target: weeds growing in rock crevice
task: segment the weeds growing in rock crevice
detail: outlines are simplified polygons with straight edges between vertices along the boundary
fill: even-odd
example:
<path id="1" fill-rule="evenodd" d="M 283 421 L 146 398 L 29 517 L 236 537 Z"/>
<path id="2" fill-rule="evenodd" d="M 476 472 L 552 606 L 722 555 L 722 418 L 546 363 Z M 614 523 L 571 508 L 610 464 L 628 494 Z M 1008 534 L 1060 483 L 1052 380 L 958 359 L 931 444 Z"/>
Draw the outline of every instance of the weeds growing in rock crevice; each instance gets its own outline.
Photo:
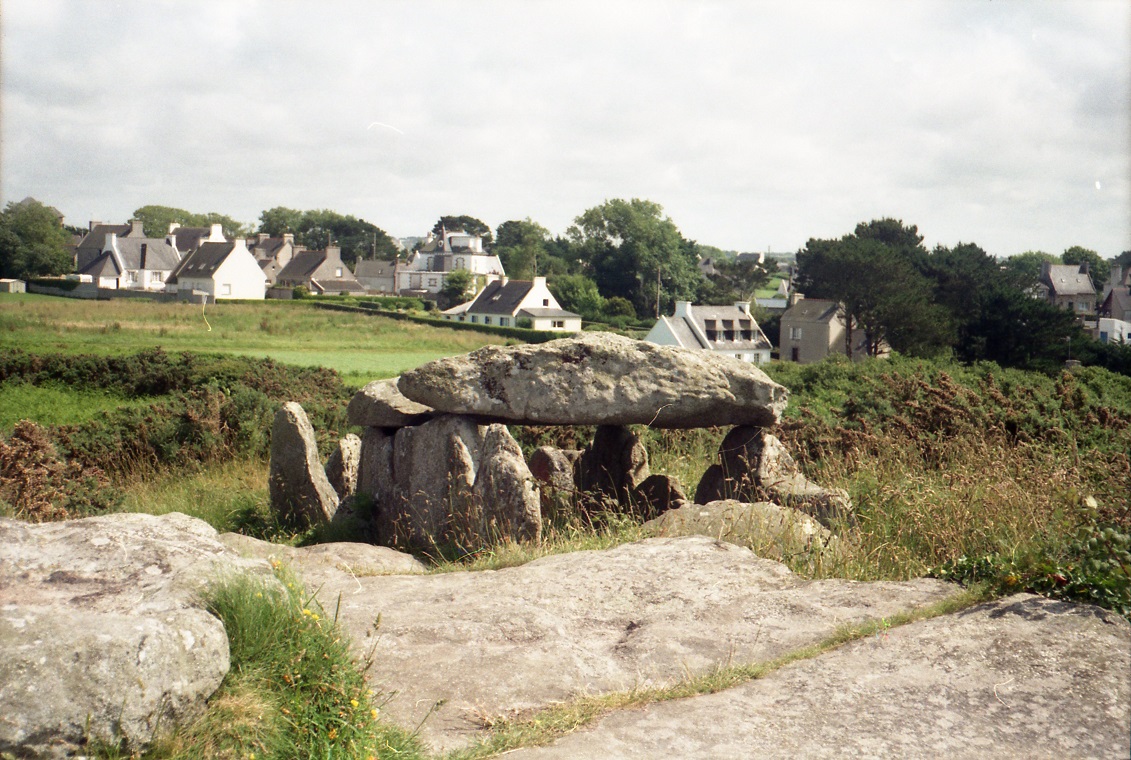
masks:
<path id="1" fill-rule="evenodd" d="M 137 757 L 174 760 L 237 758 L 281 759 L 332 758 L 423 758 L 423 747 L 414 735 L 385 721 L 381 715 L 383 695 L 372 692 L 364 677 L 370 663 L 352 656 L 347 638 L 337 624 L 335 607 L 319 603 L 285 567 L 274 562 L 277 582 L 246 576 L 235 577 L 216 584 L 205 593 L 206 608 L 223 622 L 229 641 L 231 667 L 218 692 L 210 698 L 205 714 L 190 724 L 171 728 L 142 753 L 132 753 L 128 747 L 100 745 L 90 748 L 97 758 Z"/>

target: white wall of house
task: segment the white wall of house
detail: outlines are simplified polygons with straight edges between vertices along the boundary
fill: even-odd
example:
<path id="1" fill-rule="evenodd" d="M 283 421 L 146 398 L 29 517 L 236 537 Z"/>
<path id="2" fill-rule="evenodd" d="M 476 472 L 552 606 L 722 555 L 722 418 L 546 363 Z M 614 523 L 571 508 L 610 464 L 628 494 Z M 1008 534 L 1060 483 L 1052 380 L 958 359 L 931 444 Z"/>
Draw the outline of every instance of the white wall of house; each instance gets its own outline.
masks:
<path id="1" fill-rule="evenodd" d="M 1131 344 L 1131 322 L 1110 318 L 1098 318 L 1097 335 L 1100 342 L 1107 343 L 1112 343 Z"/>
<path id="2" fill-rule="evenodd" d="M 561 316 L 554 317 L 531 317 L 532 329 L 538 330 L 553 331 L 580 332 L 582 329 L 582 320 L 580 316 L 571 317 Z"/>
<path id="3" fill-rule="evenodd" d="M 234 248 L 210 277 L 197 277 L 178 275 L 176 288 L 180 291 L 197 291 L 207 294 L 211 300 L 243 299 L 260 300 L 265 299 L 266 287 L 266 280 L 262 270 L 242 239 L 237 239 L 234 243 Z"/>

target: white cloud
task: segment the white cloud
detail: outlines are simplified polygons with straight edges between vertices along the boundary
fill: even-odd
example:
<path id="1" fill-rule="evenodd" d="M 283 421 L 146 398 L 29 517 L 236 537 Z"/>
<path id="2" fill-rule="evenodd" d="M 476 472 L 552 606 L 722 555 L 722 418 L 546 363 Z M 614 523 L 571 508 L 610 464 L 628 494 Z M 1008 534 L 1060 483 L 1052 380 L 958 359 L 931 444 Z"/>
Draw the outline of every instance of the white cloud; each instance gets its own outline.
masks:
<path id="1" fill-rule="evenodd" d="M 364 217 L 395 234 L 416 234 L 445 213 L 471 213 L 492 224 L 529 216 L 560 233 L 580 211 L 610 197 L 646 197 L 661 203 L 688 237 L 731 248 L 798 248 L 809 236 L 838 236 L 871 217 L 895 216 L 918 225 L 930 242 L 974 241 L 997 254 L 1082 244 L 1110 257 L 1131 246 L 1129 87 L 1131 7 L 1118 0 L 921 2 L 518 2 L 327 2 L 6 0 L 4 7 L 3 195 L 7 201 L 31 194 L 62 209 L 74 224 L 90 213 L 120 219 L 147 202 L 218 211 L 251 221 L 272 205 L 334 209 Z"/>

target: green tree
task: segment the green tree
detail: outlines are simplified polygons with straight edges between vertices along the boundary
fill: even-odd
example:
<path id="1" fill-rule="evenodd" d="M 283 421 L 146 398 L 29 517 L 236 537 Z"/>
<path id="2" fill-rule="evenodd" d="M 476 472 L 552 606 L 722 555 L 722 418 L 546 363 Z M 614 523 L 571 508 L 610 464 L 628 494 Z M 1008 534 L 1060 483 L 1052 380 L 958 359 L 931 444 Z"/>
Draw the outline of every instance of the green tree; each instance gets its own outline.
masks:
<path id="1" fill-rule="evenodd" d="M 699 293 L 699 302 L 722 304 L 740 301 L 753 301 L 756 290 L 764 286 L 769 281 L 770 273 L 765 266 L 753 260 L 739 260 L 732 258 L 712 258 L 716 274 L 704 277 L 704 286 Z"/>
<path id="2" fill-rule="evenodd" d="M 0 215 L 0 276 L 19 278 L 62 275 L 73 270 L 73 259 L 67 247 L 70 242 L 70 234 L 60 225 L 56 212 L 36 200 L 26 202 L 10 203 Z"/>
<path id="3" fill-rule="evenodd" d="M 591 321 L 600 319 L 605 304 L 605 300 L 599 291 L 597 284 L 592 279 L 580 274 L 558 275 L 546 283 L 548 287 L 563 309 L 569 310 L 579 314 L 586 320 Z"/>
<path id="4" fill-rule="evenodd" d="M 148 205 L 134 210 L 132 218 L 143 222 L 143 229 L 147 237 L 162 238 L 168 234 L 170 224 L 175 222 L 186 227 L 207 227 L 217 223 L 221 224 L 224 234 L 230 238 L 245 237 L 251 233 L 251 227 L 239 222 L 228 216 L 214 212 L 199 214 L 182 209 L 155 205 Z"/>
<path id="5" fill-rule="evenodd" d="M 259 231 L 276 238 L 288 233 L 294 234 L 296 243 L 312 250 L 321 250 L 332 244 L 340 246 L 342 261 L 351 267 L 357 259 L 372 258 L 391 260 L 398 254 L 399 248 L 393 239 L 382 229 L 364 220 L 327 209 L 300 211 L 283 207 L 275 207 L 261 213 Z"/>
<path id="6" fill-rule="evenodd" d="M 529 218 L 522 221 L 506 221 L 498 226 L 493 251 L 499 258 L 508 275 L 518 280 L 529 280 L 540 273 L 539 266 L 541 262 L 544 266 L 547 260 L 546 242 L 550 237 L 548 230 Z"/>
<path id="7" fill-rule="evenodd" d="M 917 267 L 927 257 L 915 227 L 905 228 L 893 220 L 882 220 L 868 225 L 857 225 L 857 233 L 835 240 L 811 239 L 797 256 L 799 289 L 809 297 L 830 299 L 844 304 L 848 329 L 846 333 L 846 348 L 851 348 L 857 340 L 856 329 L 863 330 L 868 352 L 876 356 L 886 344 L 896 351 L 921 356 L 937 355 L 953 340 L 947 311 L 933 302 L 931 283 Z"/>
<path id="8" fill-rule="evenodd" d="M 458 269 L 447 274 L 439 293 L 444 303 L 443 308 L 450 308 L 466 301 L 473 281 L 472 273 L 465 269 Z"/>
<path id="9" fill-rule="evenodd" d="M 1041 270 L 1044 263 L 1057 264 L 1062 263 L 1058 257 L 1042 251 L 1028 251 L 1009 257 L 1003 264 L 1003 269 L 1013 286 L 1024 291 L 1033 288 L 1039 281 Z"/>
<path id="10" fill-rule="evenodd" d="M 466 215 L 458 216 L 441 216 L 434 225 L 431 232 L 438 237 L 443 229 L 450 233 L 454 231 L 461 231 L 467 234 L 481 237 L 485 249 L 491 249 L 493 242 L 491 229 L 487 224 L 476 218 Z"/>
<path id="11" fill-rule="evenodd" d="M 613 199 L 590 209 L 577 217 L 567 233 L 574 245 L 574 250 L 605 298 L 619 296 L 630 300 L 638 314 L 655 314 L 670 311 L 677 300 L 692 300 L 699 289 L 702 278 L 697 267 L 697 248 L 694 242 L 685 240 L 672 220 L 664 214 L 660 205 L 651 201 Z"/>
<path id="12" fill-rule="evenodd" d="M 1110 268 L 1105 260 L 1095 251 L 1078 246 L 1074 246 L 1065 250 L 1061 257 L 1064 264 L 1074 265 L 1087 264 L 1090 278 L 1097 292 L 1101 292 L 1103 284 L 1107 281 L 1110 273 Z"/>

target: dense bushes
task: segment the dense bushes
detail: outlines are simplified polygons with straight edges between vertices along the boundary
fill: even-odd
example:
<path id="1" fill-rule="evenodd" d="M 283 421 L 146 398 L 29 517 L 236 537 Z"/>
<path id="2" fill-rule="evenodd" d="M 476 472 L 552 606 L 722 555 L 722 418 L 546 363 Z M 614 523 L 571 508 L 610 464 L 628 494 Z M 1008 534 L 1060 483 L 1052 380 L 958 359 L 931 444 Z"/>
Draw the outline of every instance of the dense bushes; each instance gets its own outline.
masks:
<path id="1" fill-rule="evenodd" d="M 60 384 L 77 388 L 110 390 L 128 398 L 153 397 L 152 405 L 119 409 L 82 424 L 60 426 L 32 434 L 33 427 L 20 426 L 2 451 L 8 495 L 2 496 L 16 512 L 48 516 L 42 504 L 50 502 L 70 513 L 86 513 L 112 507 L 117 501 L 105 476 L 91 478 L 104 472 L 122 482 L 159 470 L 191 468 L 240 456 L 266 457 L 274 413 L 285 400 L 301 402 L 318 434 L 320 447 L 326 454 L 346 429 L 345 412 L 351 393 L 333 370 L 299 368 L 251 358 L 186 354 L 170 356 L 157 349 L 124 357 L 34 355 L 14 351 L 0 359 L 0 381 L 12 380 L 34 384 Z M 18 498 L 13 495 L 16 482 L 21 483 Z"/>

